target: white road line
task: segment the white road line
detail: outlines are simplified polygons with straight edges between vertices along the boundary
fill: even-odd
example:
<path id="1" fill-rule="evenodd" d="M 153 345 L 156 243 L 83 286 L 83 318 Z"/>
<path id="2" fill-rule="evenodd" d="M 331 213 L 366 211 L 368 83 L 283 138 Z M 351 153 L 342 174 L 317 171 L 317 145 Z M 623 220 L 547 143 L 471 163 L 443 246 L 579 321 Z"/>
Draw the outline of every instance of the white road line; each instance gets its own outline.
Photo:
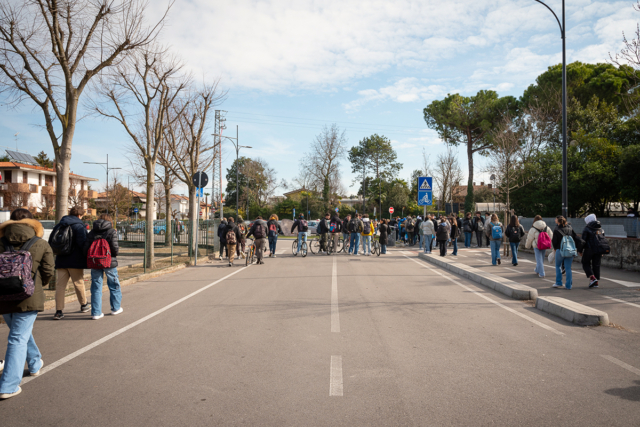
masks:
<path id="1" fill-rule="evenodd" d="M 619 299 L 614 298 L 607 296 L 603 296 L 603 297 L 614 301 L 619 302 L 632 306 L 639 308 L 640 308 L 640 305 L 632 303 Z"/>
<path id="2" fill-rule="evenodd" d="M 480 260 L 476 260 L 478 261 L 486 264 L 491 264 L 489 262 Z"/>
<path id="3" fill-rule="evenodd" d="M 342 356 L 331 356 L 330 371 L 330 396 L 343 396 L 343 387 L 342 364 Z"/>
<path id="4" fill-rule="evenodd" d="M 331 303 L 331 332 L 340 333 L 339 307 L 338 291 L 337 270 L 337 259 L 335 256 L 333 259 L 332 274 L 332 280 Z"/>
<path id="5" fill-rule="evenodd" d="M 600 279 L 608 280 L 626 287 L 640 287 L 640 283 L 626 281 L 618 280 L 602 277 Z"/>
<path id="6" fill-rule="evenodd" d="M 520 274 L 524 274 L 523 272 L 516 270 L 515 270 L 511 268 L 505 267 L 506 270 L 509 270 L 516 273 Z"/>
<path id="7" fill-rule="evenodd" d="M 23 379 L 22 384 L 25 384 L 68 362 L 96 347 L 151 319 L 177 305 L 191 298 L 212 287 L 247 268 L 249 266 L 241 268 L 214 282 L 207 285 L 202 288 L 144 317 L 106 336 L 58 360 L 50 364 L 44 366 L 41 370 L 39 376 L 35 377 L 30 376 Z"/>
<path id="8" fill-rule="evenodd" d="M 602 357 L 619 366 L 633 373 L 640 376 L 640 369 L 638 369 L 621 361 L 620 360 L 608 355 L 601 355 Z"/>
<path id="9" fill-rule="evenodd" d="M 492 299 L 481 293 L 470 288 L 469 287 L 458 282 L 452 278 L 434 269 L 430 266 L 424 263 L 415 260 L 411 258 L 407 257 L 409 259 L 415 262 L 420 265 L 426 265 L 427 268 L 434 272 L 438 274 L 442 277 L 452 282 L 468 291 L 473 293 L 498 306 L 520 317 L 537 325 L 558 335 L 565 335 L 565 334 L 553 328 L 530 317 L 517 311 L 512 309 L 497 301 Z"/>

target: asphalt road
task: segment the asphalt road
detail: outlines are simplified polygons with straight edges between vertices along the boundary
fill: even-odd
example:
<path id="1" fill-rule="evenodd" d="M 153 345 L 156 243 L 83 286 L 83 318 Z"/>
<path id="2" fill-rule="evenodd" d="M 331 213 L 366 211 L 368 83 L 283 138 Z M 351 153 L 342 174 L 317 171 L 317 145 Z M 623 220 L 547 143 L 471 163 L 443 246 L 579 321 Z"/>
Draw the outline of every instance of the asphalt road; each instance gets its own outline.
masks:
<path id="1" fill-rule="evenodd" d="M 487 425 L 640 426 L 640 337 L 633 331 L 608 327 L 581 328 L 541 313 L 523 301 L 514 301 L 419 261 L 414 254 L 395 249 L 383 257 L 327 256 L 292 257 L 284 244 L 283 254 L 259 266 L 229 268 L 218 262 L 195 267 L 123 288 L 123 315 L 93 321 L 85 314 L 69 312 L 63 321 L 51 321 L 52 311 L 39 316 L 34 333 L 46 364 L 42 375 L 24 383 L 22 395 L 0 403 L 1 426 L 144 426 L 148 425 L 373 426 L 482 426 Z M 6 347 L 6 325 L 0 326 L 0 347 Z M 106 294 L 103 310 L 109 308 Z"/>

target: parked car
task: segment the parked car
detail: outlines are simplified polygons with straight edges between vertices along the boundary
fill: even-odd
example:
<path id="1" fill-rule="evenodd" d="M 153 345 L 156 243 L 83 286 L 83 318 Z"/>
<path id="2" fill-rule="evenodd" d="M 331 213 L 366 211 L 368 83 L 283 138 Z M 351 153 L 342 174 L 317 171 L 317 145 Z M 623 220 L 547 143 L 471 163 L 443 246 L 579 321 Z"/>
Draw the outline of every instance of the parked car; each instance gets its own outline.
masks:
<path id="1" fill-rule="evenodd" d="M 308 233 L 311 234 L 318 234 L 317 232 L 317 228 L 319 224 L 319 221 L 314 220 L 310 220 L 309 222 L 308 220 Z"/>

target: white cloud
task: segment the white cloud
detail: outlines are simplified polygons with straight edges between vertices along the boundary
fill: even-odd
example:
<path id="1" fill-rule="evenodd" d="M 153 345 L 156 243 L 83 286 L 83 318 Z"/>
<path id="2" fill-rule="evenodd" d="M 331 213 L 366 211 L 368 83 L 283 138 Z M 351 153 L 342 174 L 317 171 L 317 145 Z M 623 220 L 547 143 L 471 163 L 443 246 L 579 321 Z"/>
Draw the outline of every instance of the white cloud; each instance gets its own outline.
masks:
<path id="1" fill-rule="evenodd" d="M 343 105 L 347 112 L 352 112 L 357 110 L 365 104 L 375 101 L 385 101 L 389 100 L 403 103 L 408 102 L 429 101 L 446 94 L 446 88 L 441 85 L 427 85 L 426 81 L 415 78 L 403 78 L 391 85 L 376 90 L 372 89 L 363 90 L 358 92 L 359 98 Z"/>

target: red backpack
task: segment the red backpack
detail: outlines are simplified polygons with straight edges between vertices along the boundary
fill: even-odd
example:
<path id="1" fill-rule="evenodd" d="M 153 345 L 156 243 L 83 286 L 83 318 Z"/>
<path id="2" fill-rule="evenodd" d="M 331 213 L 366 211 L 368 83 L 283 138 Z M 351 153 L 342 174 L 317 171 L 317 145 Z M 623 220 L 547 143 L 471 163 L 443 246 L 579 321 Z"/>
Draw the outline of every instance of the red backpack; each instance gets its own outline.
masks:
<path id="1" fill-rule="evenodd" d="M 103 269 L 110 268 L 112 259 L 109 243 L 101 236 L 96 236 L 89 249 L 87 257 L 87 267 L 90 269 Z"/>

